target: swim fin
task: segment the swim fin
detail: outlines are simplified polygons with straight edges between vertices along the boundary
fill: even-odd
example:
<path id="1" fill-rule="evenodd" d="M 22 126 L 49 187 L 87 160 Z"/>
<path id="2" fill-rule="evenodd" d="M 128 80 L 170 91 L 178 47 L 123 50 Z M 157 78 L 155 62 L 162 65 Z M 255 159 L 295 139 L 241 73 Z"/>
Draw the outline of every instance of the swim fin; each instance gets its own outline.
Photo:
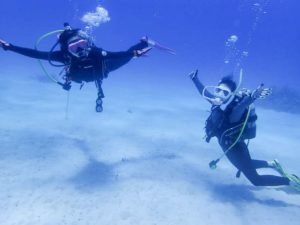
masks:
<path id="1" fill-rule="evenodd" d="M 273 169 L 277 171 L 280 175 L 284 177 L 288 177 L 288 174 L 286 173 L 281 165 L 278 160 L 275 159 L 271 161 L 270 164 Z"/>
<path id="2" fill-rule="evenodd" d="M 271 167 L 277 171 L 280 175 L 289 179 L 290 181 L 290 186 L 296 190 L 300 192 L 300 178 L 297 176 L 293 174 L 289 175 L 291 174 L 286 173 L 278 161 L 279 160 L 274 160 L 270 162 Z"/>
<path id="3" fill-rule="evenodd" d="M 297 176 L 293 174 L 292 175 L 288 175 L 288 179 L 290 180 L 290 186 L 296 190 L 300 192 L 300 178 Z"/>

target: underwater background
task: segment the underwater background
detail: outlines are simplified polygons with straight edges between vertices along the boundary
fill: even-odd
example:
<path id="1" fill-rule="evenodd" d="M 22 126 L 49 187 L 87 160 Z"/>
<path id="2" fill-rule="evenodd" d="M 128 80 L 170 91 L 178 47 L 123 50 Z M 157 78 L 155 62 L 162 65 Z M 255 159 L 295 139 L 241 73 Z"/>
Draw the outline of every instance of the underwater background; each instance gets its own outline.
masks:
<path id="1" fill-rule="evenodd" d="M 116 71 L 110 73 L 103 85 L 105 96 L 103 114 L 95 113 L 96 89 L 94 83 L 88 83 L 79 91 L 79 85 L 73 85 L 69 94 L 49 80 L 45 75 L 36 60 L 7 51 L 0 50 L 0 225 L 23 224 L 37 225 L 64 224 L 152 224 L 192 224 L 299 224 L 300 195 L 287 187 L 269 188 L 253 187 L 245 177 L 235 178 L 236 169 L 224 158 L 215 171 L 209 170 L 208 163 L 220 155 L 221 151 L 215 139 L 209 145 L 203 140 L 204 133 L 203 128 L 208 114 L 209 106 L 196 91 L 188 76 L 191 71 L 199 69 L 199 79 L 208 85 L 215 85 L 220 77 L 243 68 L 244 72 L 243 87 L 254 89 L 261 83 L 273 88 L 273 95 L 257 104 L 258 122 L 258 135 L 250 144 L 250 151 L 254 158 L 270 160 L 277 158 L 288 171 L 299 175 L 300 106 L 299 76 L 300 72 L 300 2 L 296 0 L 190 0 L 183 1 L 161 0 L 144 1 L 140 0 L 61 0 L 43 1 L 33 0 L 23 1 L 2 1 L 0 9 L 0 38 L 15 45 L 33 48 L 37 39 L 47 32 L 63 28 L 63 22 L 69 22 L 73 27 L 84 28 L 87 24 L 82 21 L 83 16 L 99 7 L 107 9 L 110 20 L 93 28 L 92 33 L 97 46 L 110 51 L 125 50 L 140 40 L 145 35 L 175 50 L 176 56 L 154 49 L 147 56 L 135 59 Z M 39 48 L 46 51 L 50 50 L 56 40 L 55 35 L 43 41 Z M 45 64 L 48 71 L 56 75 L 60 71 Z M 274 173 L 268 170 L 261 173 Z"/>

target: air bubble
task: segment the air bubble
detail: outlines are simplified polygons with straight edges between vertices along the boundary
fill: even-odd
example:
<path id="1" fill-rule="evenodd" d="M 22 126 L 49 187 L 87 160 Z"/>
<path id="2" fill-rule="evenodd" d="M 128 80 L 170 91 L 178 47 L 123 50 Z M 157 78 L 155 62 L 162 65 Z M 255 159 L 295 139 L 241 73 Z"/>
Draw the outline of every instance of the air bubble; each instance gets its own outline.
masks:
<path id="1" fill-rule="evenodd" d="M 228 38 L 228 42 L 234 43 L 238 41 L 238 36 L 234 35 L 232 35 Z"/>
<path id="2" fill-rule="evenodd" d="M 102 24 L 110 21 L 110 18 L 108 12 L 105 8 L 99 6 L 97 7 L 95 12 L 88 12 L 80 19 L 84 22 L 88 24 L 88 26 L 93 27 L 97 27 Z"/>

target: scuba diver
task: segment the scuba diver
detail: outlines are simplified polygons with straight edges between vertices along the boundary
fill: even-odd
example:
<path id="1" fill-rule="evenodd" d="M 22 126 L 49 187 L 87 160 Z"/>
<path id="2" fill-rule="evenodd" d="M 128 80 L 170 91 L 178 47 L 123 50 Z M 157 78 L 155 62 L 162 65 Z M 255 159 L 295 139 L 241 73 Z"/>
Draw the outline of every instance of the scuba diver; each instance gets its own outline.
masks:
<path id="1" fill-rule="evenodd" d="M 106 51 L 101 48 L 96 47 L 91 38 L 86 32 L 80 29 L 73 29 L 68 23 L 64 23 L 64 30 L 61 30 L 58 40 L 49 52 L 43 52 L 36 49 L 30 49 L 16 46 L 0 39 L 0 46 L 5 50 L 13 51 L 13 52 L 37 59 L 48 60 L 52 66 L 60 66 L 64 67 L 64 81 L 60 82 L 55 80 L 54 81 L 68 91 L 70 90 L 72 81 L 81 84 L 81 88 L 84 83 L 82 82 L 95 82 L 98 92 L 98 96 L 96 102 L 96 112 L 103 112 L 102 101 L 104 94 L 102 88 L 102 82 L 104 78 L 107 78 L 109 72 L 116 70 L 130 61 L 134 57 L 144 56 L 148 52 L 154 47 L 167 51 L 172 54 L 175 54 L 174 51 L 168 48 L 164 47 L 147 37 L 143 37 L 140 42 L 130 48 L 126 51 L 116 52 L 112 52 Z M 56 46 L 60 44 L 60 50 L 55 50 Z M 62 63 L 58 65 L 53 62 Z"/>
<path id="2" fill-rule="evenodd" d="M 300 191 L 300 179 L 295 175 L 290 175 L 285 172 L 277 160 L 270 161 L 256 160 L 251 158 L 248 148 L 249 140 L 256 137 L 256 123 L 257 117 L 253 103 L 258 99 L 263 99 L 270 95 L 272 90 L 261 85 L 253 91 L 244 89 L 240 89 L 242 77 L 242 69 L 240 72 L 240 79 L 239 83 L 235 82 L 232 75 L 226 76 L 221 79 L 217 86 L 204 86 L 198 78 L 198 71 L 196 70 L 189 75 L 200 94 L 212 105 L 210 114 L 206 122 L 205 128 L 206 136 L 206 141 L 209 142 L 212 137 L 216 137 L 223 151 L 221 157 L 209 163 L 210 169 L 215 169 L 217 164 L 224 155 L 238 169 L 237 176 L 238 178 L 242 172 L 251 183 L 256 186 L 270 186 L 289 185 Z M 271 168 L 276 170 L 282 176 L 266 175 L 259 175 L 256 170 L 262 168 Z"/>

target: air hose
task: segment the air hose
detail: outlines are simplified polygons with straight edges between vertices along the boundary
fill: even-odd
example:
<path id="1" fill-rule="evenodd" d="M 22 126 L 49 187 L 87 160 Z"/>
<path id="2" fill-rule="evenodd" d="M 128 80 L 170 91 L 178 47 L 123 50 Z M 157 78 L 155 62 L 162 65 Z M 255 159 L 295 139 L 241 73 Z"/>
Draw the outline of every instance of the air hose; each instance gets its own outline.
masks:
<path id="1" fill-rule="evenodd" d="M 241 137 L 243 133 L 249 118 L 250 112 L 250 105 L 249 107 L 246 118 L 244 122 L 241 130 L 237 138 L 233 144 L 225 151 L 223 153 L 220 157 L 215 160 L 213 160 L 209 163 L 209 167 L 212 169 L 216 169 L 217 168 L 217 164 L 232 148 L 237 144 Z M 233 99 L 235 96 L 239 91 L 242 83 L 243 77 L 243 71 L 244 70 L 240 69 L 239 80 L 239 82 L 235 91 L 227 102 L 229 102 L 222 107 L 226 108 L 228 104 L 230 104 Z M 204 93 L 204 90 L 203 91 Z"/>
<path id="2" fill-rule="evenodd" d="M 217 163 L 232 149 L 239 141 L 242 136 L 243 133 L 245 129 L 248 122 L 249 116 L 250 116 L 251 108 L 251 104 L 248 108 L 247 114 L 244 122 L 240 132 L 234 143 L 232 144 L 231 145 L 228 149 L 226 149 L 220 157 L 215 160 L 213 160 L 209 163 L 209 167 L 212 169 L 216 169 L 217 167 Z"/>
<path id="3" fill-rule="evenodd" d="M 35 44 L 35 50 L 38 50 L 38 46 L 40 43 L 42 41 L 52 35 L 63 32 L 65 30 L 59 29 L 61 30 L 55 30 L 47 33 L 38 38 L 38 39 Z M 41 60 L 39 59 L 38 58 L 38 62 L 41 68 L 47 77 L 52 81 L 60 85 L 63 85 L 58 81 L 49 73 L 48 72 L 44 66 Z"/>

